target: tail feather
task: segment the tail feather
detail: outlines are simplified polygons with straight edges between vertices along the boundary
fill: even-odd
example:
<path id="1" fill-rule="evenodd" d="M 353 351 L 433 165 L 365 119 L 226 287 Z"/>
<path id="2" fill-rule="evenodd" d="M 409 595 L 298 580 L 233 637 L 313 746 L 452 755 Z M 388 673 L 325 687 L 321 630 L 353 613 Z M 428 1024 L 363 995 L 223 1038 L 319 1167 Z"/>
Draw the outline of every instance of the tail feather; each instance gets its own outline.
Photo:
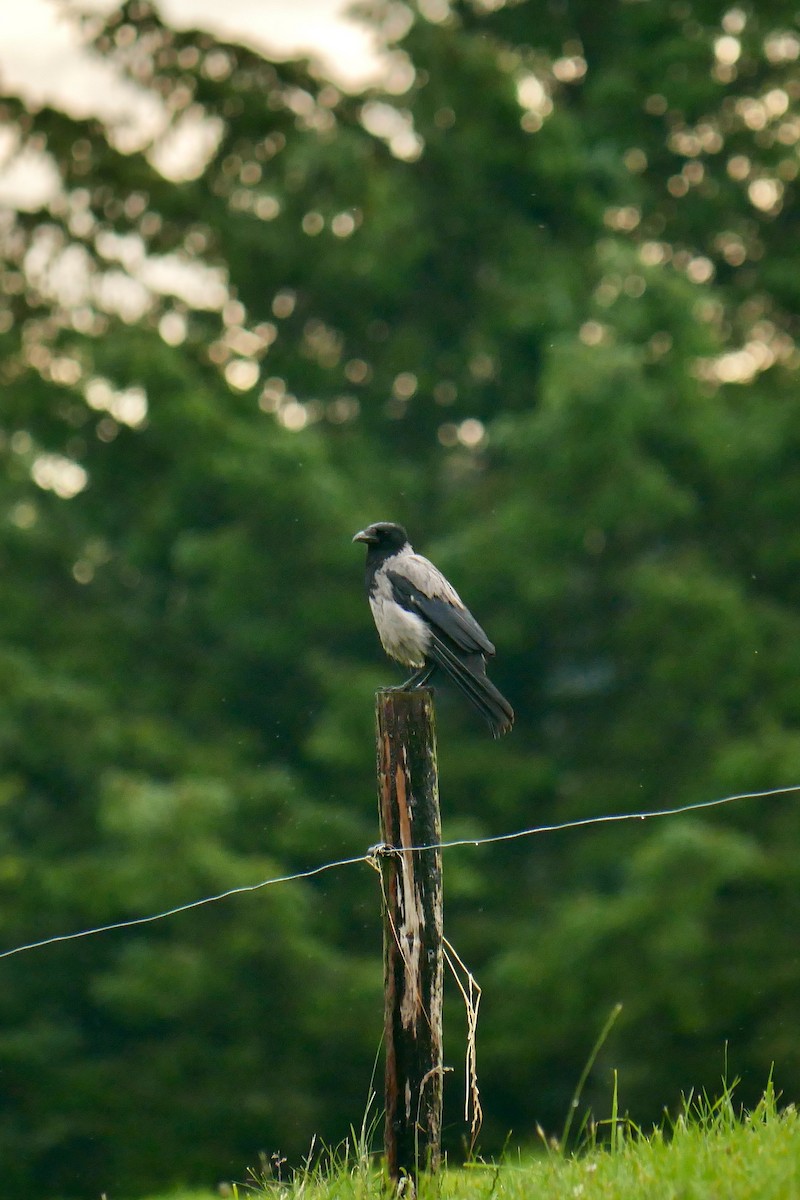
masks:
<path id="1" fill-rule="evenodd" d="M 485 665 L 482 655 L 476 654 L 465 657 L 455 652 L 440 638 L 433 636 L 428 651 L 429 657 L 440 666 L 466 696 L 487 722 L 494 738 L 498 738 L 510 730 L 514 720 L 513 708 L 485 674 Z"/>

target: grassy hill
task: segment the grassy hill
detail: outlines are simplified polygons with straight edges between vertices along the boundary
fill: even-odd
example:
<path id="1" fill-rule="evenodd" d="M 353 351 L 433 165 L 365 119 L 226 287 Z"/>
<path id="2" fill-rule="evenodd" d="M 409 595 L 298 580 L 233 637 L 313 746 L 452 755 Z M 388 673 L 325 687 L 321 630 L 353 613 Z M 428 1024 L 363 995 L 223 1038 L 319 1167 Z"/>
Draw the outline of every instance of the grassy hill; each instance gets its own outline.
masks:
<path id="1" fill-rule="evenodd" d="M 496 1198 L 554 1200 L 694 1200 L 800 1200 L 800 1120 L 793 1104 L 780 1109 L 771 1086 L 754 1112 L 743 1112 L 735 1106 L 731 1090 L 726 1090 L 718 1101 L 687 1101 L 680 1116 L 660 1129 L 644 1133 L 616 1115 L 595 1130 L 593 1143 L 577 1154 L 564 1154 L 557 1145 L 548 1145 L 542 1153 L 507 1157 L 503 1162 L 446 1168 L 436 1177 L 421 1180 L 419 1200 L 492 1200 Z M 270 1171 L 246 1184 L 233 1185 L 216 1193 L 179 1193 L 150 1200 L 219 1200 L 224 1194 L 235 1200 L 263 1200 L 267 1197 L 296 1200 L 386 1200 L 385 1184 L 369 1155 L 347 1146 L 326 1161 L 313 1162 L 287 1179 Z"/>

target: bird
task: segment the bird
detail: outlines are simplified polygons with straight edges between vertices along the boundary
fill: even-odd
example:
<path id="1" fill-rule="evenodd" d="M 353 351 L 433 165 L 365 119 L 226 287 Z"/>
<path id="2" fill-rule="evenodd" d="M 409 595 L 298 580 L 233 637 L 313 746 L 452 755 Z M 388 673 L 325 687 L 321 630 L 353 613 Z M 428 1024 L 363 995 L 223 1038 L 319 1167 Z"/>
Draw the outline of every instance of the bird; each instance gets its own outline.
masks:
<path id="1" fill-rule="evenodd" d="M 406 666 L 414 668 L 414 674 L 396 690 L 414 690 L 426 684 L 439 669 L 444 672 L 486 720 L 495 739 L 512 729 L 514 714 L 511 705 L 486 676 L 486 660 L 495 655 L 495 648 L 454 588 L 432 562 L 414 551 L 404 526 L 388 521 L 378 521 L 357 532 L 352 541 L 366 543 L 366 585 L 369 603 L 381 643 L 388 656 Z"/>

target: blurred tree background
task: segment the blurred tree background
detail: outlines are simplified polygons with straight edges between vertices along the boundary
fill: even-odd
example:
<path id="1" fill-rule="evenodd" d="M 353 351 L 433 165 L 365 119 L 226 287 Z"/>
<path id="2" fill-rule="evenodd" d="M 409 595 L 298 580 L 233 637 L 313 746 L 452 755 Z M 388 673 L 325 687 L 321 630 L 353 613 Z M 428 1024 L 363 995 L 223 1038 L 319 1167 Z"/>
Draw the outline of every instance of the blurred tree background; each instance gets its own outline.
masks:
<path id="1" fill-rule="evenodd" d="M 375 839 L 373 689 L 396 678 L 380 652 L 362 592 L 362 554 L 349 537 L 369 519 L 398 518 L 451 576 L 500 648 L 494 676 L 519 713 L 514 734 L 498 745 L 446 691 L 438 700 L 444 836 L 478 836 L 596 814 L 669 806 L 800 780 L 800 486 L 799 319 L 800 17 L 786 0 L 727 6 L 711 0 L 428 0 L 368 4 L 362 14 L 388 48 L 386 90 L 346 96 L 309 64 L 279 64 L 201 31 L 175 31 L 137 0 L 107 18 L 86 17 L 86 37 L 161 117 L 152 138 L 3 95 L 5 169 L 35 168 L 51 181 L 40 197 L 2 210 L 0 325 L 0 551 L 5 595 L 0 611 L 0 948 L 145 913 L 364 850 Z M 373 872 L 359 866 L 133 928 L 0 960 L 0 1149 L 6 1189 L 17 1197 L 127 1196 L 170 1183 L 240 1178 L 262 1149 L 300 1157 L 314 1132 L 334 1142 L 361 1120 L 381 1029 L 379 897 Z M 798 803 L 789 796 L 656 823 L 607 826 L 446 854 L 446 931 L 485 989 L 479 1049 L 487 1151 L 561 1127 L 590 1046 L 615 1002 L 625 1006 L 584 1093 L 598 1117 L 608 1112 L 610 1068 L 619 1068 L 622 1105 L 646 1122 L 691 1087 L 715 1088 L 726 1058 L 750 1100 L 774 1071 L 787 1099 L 800 1094 Z M 447 1060 L 457 1065 L 465 1025 L 454 989 L 446 1022 Z M 445 1097 L 452 1145 L 462 1137 L 457 1081 Z"/>

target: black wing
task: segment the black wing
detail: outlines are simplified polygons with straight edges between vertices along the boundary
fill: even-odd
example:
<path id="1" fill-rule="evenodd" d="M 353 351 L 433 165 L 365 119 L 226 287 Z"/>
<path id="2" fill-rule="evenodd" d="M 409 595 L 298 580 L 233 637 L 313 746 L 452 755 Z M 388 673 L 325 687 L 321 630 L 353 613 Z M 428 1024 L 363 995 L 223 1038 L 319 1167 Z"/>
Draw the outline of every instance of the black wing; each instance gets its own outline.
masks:
<path id="1" fill-rule="evenodd" d="M 397 571 L 387 570 L 387 575 L 399 604 L 422 617 L 431 626 L 434 633 L 442 635 L 462 651 L 468 654 L 479 653 L 486 656 L 494 656 L 495 648 L 479 624 L 468 610 L 445 599 L 428 596 L 411 580 Z"/>

